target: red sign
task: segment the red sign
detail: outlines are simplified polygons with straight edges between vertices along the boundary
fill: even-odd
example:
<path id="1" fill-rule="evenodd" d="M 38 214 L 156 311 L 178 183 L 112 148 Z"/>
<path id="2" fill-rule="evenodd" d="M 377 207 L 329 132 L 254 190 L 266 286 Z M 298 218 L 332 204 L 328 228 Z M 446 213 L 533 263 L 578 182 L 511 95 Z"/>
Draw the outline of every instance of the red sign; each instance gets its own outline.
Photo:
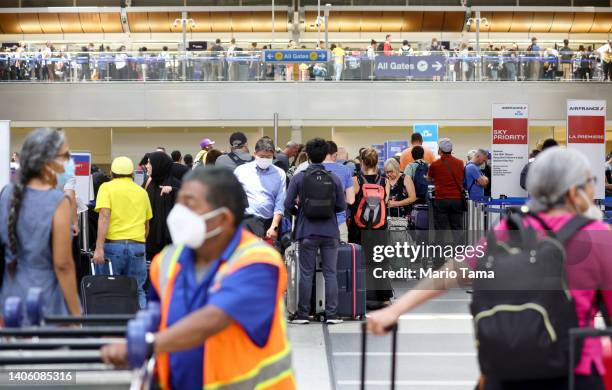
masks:
<path id="1" fill-rule="evenodd" d="M 80 155 L 74 155 L 73 158 L 75 165 L 75 175 L 78 176 L 89 176 L 90 174 L 90 160 L 88 156 Z"/>
<path id="2" fill-rule="evenodd" d="M 605 143 L 605 116 L 568 116 L 568 143 L 600 144 Z"/>
<path id="3" fill-rule="evenodd" d="M 528 118 L 493 118 L 493 135 L 492 144 L 528 144 Z"/>

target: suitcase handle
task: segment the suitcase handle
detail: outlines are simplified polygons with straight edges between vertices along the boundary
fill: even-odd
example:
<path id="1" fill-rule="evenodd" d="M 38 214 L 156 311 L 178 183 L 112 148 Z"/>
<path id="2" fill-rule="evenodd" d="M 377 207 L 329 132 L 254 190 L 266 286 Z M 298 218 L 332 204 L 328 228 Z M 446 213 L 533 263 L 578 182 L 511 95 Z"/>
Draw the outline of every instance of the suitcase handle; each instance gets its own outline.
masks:
<path id="1" fill-rule="evenodd" d="M 366 388 L 365 382 L 366 383 L 367 339 L 367 322 L 362 322 L 361 327 L 362 331 L 361 350 L 361 378 L 360 389 L 365 390 Z M 397 355 L 397 341 L 398 325 L 397 323 L 386 329 L 392 333 L 392 337 L 391 372 L 391 390 L 395 390 L 396 371 Z"/>
<path id="2" fill-rule="evenodd" d="M 111 259 L 105 258 L 105 262 L 108 262 L 110 276 L 113 276 L 113 271 Z M 92 277 L 96 275 L 95 269 L 95 265 L 92 259 L 90 259 L 90 264 Z"/>

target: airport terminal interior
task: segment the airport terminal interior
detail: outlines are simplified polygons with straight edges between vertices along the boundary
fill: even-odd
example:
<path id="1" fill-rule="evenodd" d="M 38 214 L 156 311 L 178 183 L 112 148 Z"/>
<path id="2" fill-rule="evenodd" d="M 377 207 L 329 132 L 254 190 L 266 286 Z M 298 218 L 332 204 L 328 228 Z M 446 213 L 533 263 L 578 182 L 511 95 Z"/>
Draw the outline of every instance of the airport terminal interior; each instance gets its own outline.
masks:
<path id="1" fill-rule="evenodd" d="M 612 390 L 612 177 L 612 0 L 0 0 L 0 389 L 69 389 L 340 390 L 363 389 L 470 390 Z"/>

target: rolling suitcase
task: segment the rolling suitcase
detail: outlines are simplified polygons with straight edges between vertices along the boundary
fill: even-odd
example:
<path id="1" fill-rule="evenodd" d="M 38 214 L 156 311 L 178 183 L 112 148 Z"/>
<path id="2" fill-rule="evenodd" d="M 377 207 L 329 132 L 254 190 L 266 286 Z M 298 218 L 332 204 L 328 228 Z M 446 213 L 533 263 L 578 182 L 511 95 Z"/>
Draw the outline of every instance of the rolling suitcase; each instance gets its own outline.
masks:
<path id="1" fill-rule="evenodd" d="M 284 254 L 288 277 L 286 294 L 285 299 L 285 304 L 287 312 L 291 315 L 297 314 L 299 299 L 299 279 L 300 275 L 299 268 L 299 251 L 297 242 L 294 242 L 286 249 Z M 325 285 L 321 265 L 321 260 L 319 255 L 316 262 L 315 275 L 313 279 L 313 285 L 311 303 L 311 315 L 320 318 L 324 315 L 325 309 Z"/>
<path id="2" fill-rule="evenodd" d="M 362 249 L 360 245 L 347 243 L 341 243 L 338 251 L 337 270 L 338 292 L 338 300 L 337 313 L 339 317 L 357 319 L 361 319 L 365 315 L 366 305 L 365 261 Z"/>
<path id="3" fill-rule="evenodd" d="M 361 347 L 360 388 L 362 390 L 366 390 L 366 373 L 367 351 L 367 323 L 363 322 L 361 327 L 362 331 Z M 396 386 L 396 377 L 397 355 L 397 341 L 398 325 L 396 324 L 390 329 L 391 333 L 391 342 L 392 346 L 391 359 L 391 373 L 390 386 L 391 390 L 395 390 Z"/>
<path id="4" fill-rule="evenodd" d="M 134 314 L 139 310 L 139 306 L 137 290 L 137 283 L 134 278 L 127 276 L 114 276 L 110 260 L 107 260 L 109 264 L 110 275 L 96 275 L 93 262 L 90 262 L 92 275 L 83 277 L 81 284 L 81 296 L 84 314 Z"/>

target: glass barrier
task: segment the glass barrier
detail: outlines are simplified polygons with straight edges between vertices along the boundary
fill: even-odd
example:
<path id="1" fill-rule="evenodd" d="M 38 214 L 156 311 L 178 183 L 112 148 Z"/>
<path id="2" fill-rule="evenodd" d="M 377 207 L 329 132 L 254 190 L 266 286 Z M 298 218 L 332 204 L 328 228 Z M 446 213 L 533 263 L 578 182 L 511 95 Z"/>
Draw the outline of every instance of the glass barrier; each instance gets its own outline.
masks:
<path id="1" fill-rule="evenodd" d="M 261 51 L 249 52 L 243 51 L 225 52 L 203 51 L 171 52 L 58 52 L 0 52 L 0 82 L 48 82 L 175 81 L 351 81 L 530 81 L 599 81 L 610 80 L 612 73 L 612 60 L 609 56 L 602 59 L 599 53 L 545 51 L 539 52 L 499 51 L 491 52 L 459 51 L 384 53 L 369 51 L 346 51 L 329 57 L 329 61 L 316 63 L 286 63 L 266 62 Z"/>

